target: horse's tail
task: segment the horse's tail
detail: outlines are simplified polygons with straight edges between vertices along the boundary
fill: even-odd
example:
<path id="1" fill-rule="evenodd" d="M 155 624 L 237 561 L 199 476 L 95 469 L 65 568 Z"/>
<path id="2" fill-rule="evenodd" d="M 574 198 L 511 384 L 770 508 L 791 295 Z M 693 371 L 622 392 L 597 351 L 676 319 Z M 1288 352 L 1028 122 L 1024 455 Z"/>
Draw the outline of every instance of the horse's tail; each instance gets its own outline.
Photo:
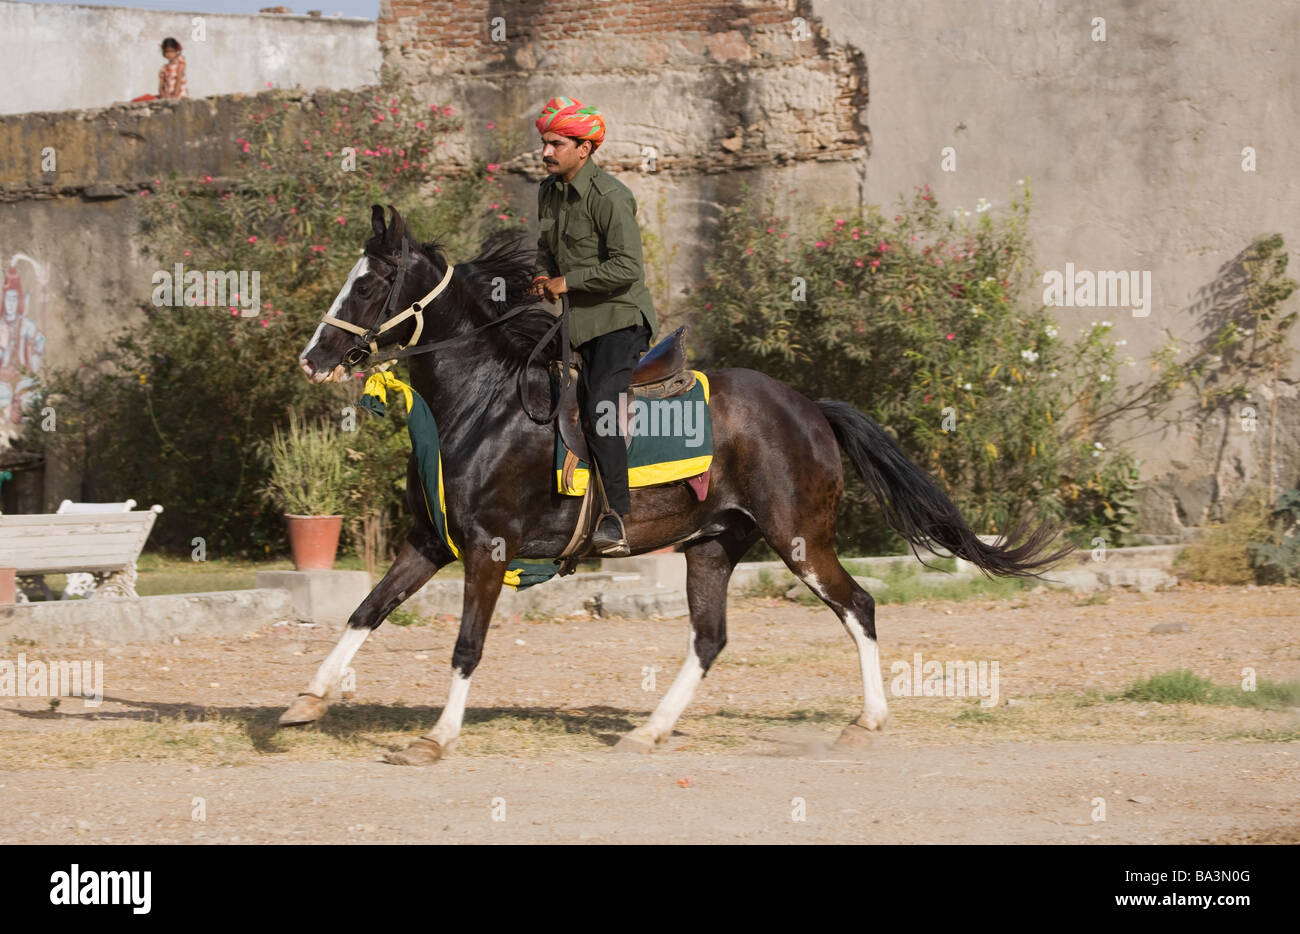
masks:
<path id="1" fill-rule="evenodd" d="M 1041 554 L 1060 530 L 1040 524 L 1017 548 L 1008 547 L 1021 531 L 1019 524 L 998 544 L 985 544 L 968 526 L 955 505 L 935 483 L 904 454 L 879 424 L 843 401 L 821 401 L 817 403 L 834 431 L 837 441 L 881 507 L 888 524 L 912 544 L 932 549 L 937 545 L 988 573 L 1009 577 L 1042 577 L 1036 570 L 1052 564 L 1075 549 L 1073 544 L 1045 556 Z"/>

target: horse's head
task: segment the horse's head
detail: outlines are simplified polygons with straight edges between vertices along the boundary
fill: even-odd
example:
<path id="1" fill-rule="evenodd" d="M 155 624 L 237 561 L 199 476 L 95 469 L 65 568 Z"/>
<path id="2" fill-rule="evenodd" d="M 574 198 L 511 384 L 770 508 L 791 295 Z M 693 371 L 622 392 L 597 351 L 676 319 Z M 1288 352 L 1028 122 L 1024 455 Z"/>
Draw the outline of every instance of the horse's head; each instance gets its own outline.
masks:
<path id="1" fill-rule="evenodd" d="M 299 364 L 312 382 L 335 381 L 344 378 L 349 369 L 367 361 L 373 344 L 387 345 L 411 341 L 420 324 L 413 320 L 405 320 L 380 333 L 382 328 L 426 290 L 420 284 L 428 282 L 433 270 L 432 264 L 422 252 L 410 248 L 403 219 L 391 204 L 387 224 L 382 207 L 375 204 L 372 208 L 372 237 L 367 240 L 361 255 L 319 326 L 299 357 Z"/>

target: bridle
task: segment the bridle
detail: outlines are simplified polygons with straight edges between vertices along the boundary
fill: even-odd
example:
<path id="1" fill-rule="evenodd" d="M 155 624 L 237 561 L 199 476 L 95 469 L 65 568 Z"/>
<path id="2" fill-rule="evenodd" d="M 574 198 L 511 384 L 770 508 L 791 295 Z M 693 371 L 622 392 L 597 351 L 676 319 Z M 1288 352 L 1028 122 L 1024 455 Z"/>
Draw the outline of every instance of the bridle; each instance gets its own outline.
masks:
<path id="1" fill-rule="evenodd" d="M 415 327 L 410 339 L 397 349 L 402 350 L 412 346 L 418 342 L 424 327 L 423 310 L 447 288 L 453 275 L 454 265 L 449 264 L 440 282 L 431 290 L 400 313 L 394 314 L 401 292 L 409 261 L 409 241 L 402 239 L 402 258 L 397 267 L 397 272 L 385 303 L 384 312 L 378 327 L 365 328 L 329 315 L 322 318 L 321 323 L 334 326 L 356 335 L 360 340 L 344 355 L 343 363 L 351 367 L 358 366 L 379 353 L 378 341 L 380 336 L 411 318 L 415 320 Z"/>
<path id="2" fill-rule="evenodd" d="M 423 312 L 450 285 L 455 265 L 449 264 L 440 281 L 427 293 L 398 314 L 393 314 L 398 302 L 409 262 L 409 241 L 403 236 L 401 259 L 378 326 L 367 328 L 327 315 L 321 319 L 321 323 L 337 327 L 355 335 L 359 339 L 345 354 L 342 362 L 350 367 L 380 368 L 398 359 L 433 351 L 464 340 L 489 327 L 500 324 L 531 308 L 522 304 L 503 315 L 453 338 L 416 346 L 424 328 Z M 557 417 L 563 396 L 571 384 L 569 333 L 569 302 L 567 294 L 561 294 L 561 313 L 534 347 L 517 375 L 517 390 L 525 413 L 535 422 L 544 423 L 552 421 Z M 553 394 L 553 404 L 544 417 L 535 416 L 528 405 L 525 389 L 526 376 L 537 353 L 550 342 L 558 329 L 560 331 L 563 357 L 561 370 L 559 392 Z M 380 355 L 379 337 L 409 319 L 414 318 L 415 327 L 410 340 Z"/>

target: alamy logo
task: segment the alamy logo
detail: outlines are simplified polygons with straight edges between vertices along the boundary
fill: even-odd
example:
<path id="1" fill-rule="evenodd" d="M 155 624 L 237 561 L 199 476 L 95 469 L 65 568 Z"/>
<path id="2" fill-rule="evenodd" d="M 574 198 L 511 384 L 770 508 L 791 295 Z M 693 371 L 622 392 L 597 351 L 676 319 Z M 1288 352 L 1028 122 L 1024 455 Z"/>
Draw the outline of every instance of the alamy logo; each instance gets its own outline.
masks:
<path id="1" fill-rule="evenodd" d="M 149 914 L 151 907 L 151 871 L 83 871 L 74 863 L 69 871 L 55 871 L 50 878 L 51 883 L 50 902 L 55 905 L 131 905 L 134 914 Z"/>
<path id="2" fill-rule="evenodd" d="M 175 263 L 173 271 L 159 270 L 153 273 L 151 281 L 155 287 L 152 296 L 152 302 L 156 307 L 170 306 L 230 308 L 239 307 L 241 317 L 257 316 L 260 299 L 260 270 L 186 271 L 182 263 Z"/>
<path id="3" fill-rule="evenodd" d="M 706 403 L 701 400 L 688 401 L 683 399 L 634 399 L 629 407 L 626 394 L 620 392 L 617 408 L 614 402 L 607 400 L 599 401 L 595 408 L 597 418 L 595 428 L 597 436 L 614 436 L 618 434 L 619 413 L 624 412 L 631 416 L 627 418 L 627 436 L 658 437 L 685 437 L 685 447 L 698 447 L 702 445 L 707 415 Z"/>
<path id="4" fill-rule="evenodd" d="M 1132 307 L 1132 317 L 1149 316 L 1152 294 L 1150 270 L 1108 271 L 1076 270 L 1073 263 L 1066 263 L 1064 272 L 1050 270 L 1043 274 L 1043 303 L 1048 306 L 1065 307 Z"/>
<path id="5" fill-rule="evenodd" d="M 997 705 L 999 696 L 999 663 L 995 661 L 950 660 L 943 662 L 934 659 L 924 660 L 918 651 L 910 663 L 902 660 L 891 663 L 890 671 L 894 678 L 891 684 L 891 691 L 894 697 L 981 697 L 981 706 L 992 707 Z"/>
<path id="6" fill-rule="evenodd" d="M 25 653 L 19 653 L 16 661 L 0 658 L 0 697 L 83 697 L 85 706 L 96 707 L 103 701 L 103 661 L 55 661 L 27 660 Z"/>

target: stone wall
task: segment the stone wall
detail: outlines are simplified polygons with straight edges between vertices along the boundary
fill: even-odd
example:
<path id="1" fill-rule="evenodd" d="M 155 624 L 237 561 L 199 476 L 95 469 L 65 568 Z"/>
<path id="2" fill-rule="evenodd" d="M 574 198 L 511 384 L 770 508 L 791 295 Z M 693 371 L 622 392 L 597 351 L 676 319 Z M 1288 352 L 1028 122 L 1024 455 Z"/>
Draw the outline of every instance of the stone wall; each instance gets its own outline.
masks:
<path id="1" fill-rule="evenodd" d="M 0 114 L 104 107 L 158 90 L 158 70 L 165 62 L 159 49 L 163 37 L 176 38 L 183 47 L 190 95 L 196 97 L 279 88 L 353 88 L 375 83 L 381 62 L 374 21 L 285 15 L 248 15 L 183 12 L 21 2 L 0 1 Z"/>
<path id="2" fill-rule="evenodd" d="M 743 185 L 777 193 L 794 212 L 824 204 L 888 203 L 928 183 L 945 205 L 972 211 L 981 197 L 1002 209 L 1025 181 L 1035 196 L 1032 229 L 1040 269 L 1150 272 L 1153 292 L 1144 317 L 1127 307 L 1059 308 L 1067 333 L 1098 319 L 1115 322 L 1114 336 L 1138 362 L 1170 333 L 1190 346 L 1205 338 L 1215 296 L 1221 296 L 1233 261 L 1257 234 L 1281 231 L 1293 256 L 1300 241 L 1300 191 L 1288 162 L 1300 131 L 1294 119 L 1300 60 L 1279 37 L 1300 34 L 1300 7 L 1277 0 L 1250 0 L 1225 8 L 1184 0 L 1149 5 L 1107 0 L 1084 10 L 1069 2 L 965 4 L 942 0 L 884 4 L 831 0 L 712 2 L 629 0 L 607 3 L 384 0 L 378 30 L 386 60 L 434 98 L 463 106 L 472 129 L 457 157 L 494 147 L 520 198 L 530 198 L 541 176 L 532 121 L 545 99 L 560 93 L 600 106 L 611 135 L 596 159 L 633 189 L 650 223 L 677 251 L 670 279 L 679 285 L 696 277 L 718 206 L 739 196 Z M 1178 427 L 1131 424 L 1132 445 L 1144 462 L 1143 527 L 1160 535 L 1204 522 L 1263 475 L 1271 398 L 1266 391 L 1247 403 L 1256 417 L 1189 419 Z M 1282 488 L 1300 485 L 1300 407 L 1296 406 L 1300 356 L 1281 374 L 1276 482 Z M 518 142 L 488 141 L 487 126 L 510 127 Z M 641 154 L 647 145 L 658 151 L 653 172 Z M 1244 148 L 1255 153 L 1255 171 L 1243 171 Z M 941 165 L 949 146 L 955 171 Z"/>
<path id="3" fill-rule="evenodd" d="M 384 0 L 375 33 L 384 57 L 428 103 L 452 103 L 467 129 L 443 149 L 449 173 L 483 156 L 499 161 L 511 194 L 529 218 L 541 172 L 532 121 L 547 98 L 565 93 L 601 107 L 611 134 L 596 159 L 637 193 L 644 223 L 675 249 L 657 297 L 664 325 L 697 312 L 680 295 L 698 273 L 719 208 L 751 190 L 783 197 L 787 212 L 827 205 L 888 204 L 917 185 L 930 184 L 945 205 L 971 210 L 981 196 L 1000 210 L 1023 178 L 1034 190 L 1033 236 L 1041 269 L 1144 270 L 1152 273 L 1153 301 L 1145 318 L 1125 308 L 1059 309 L 1066 328 L 1106 318 L 1138 359 L 1170 333 L 1190 343 L 1203 337 L 1210 302 L 1224 284 L 1226 266 L 1258 233 L 1281 231 L 1293 255 L 1300 238 L 1300 194 L 1287 163 L 1300 132 L 1294 119 L 1300 63 L 1280 38 L 1300 32 L 1300 9 L 1277 0 L 1245 0 L 1226 11 L 1186 0 L 1140 5 L 1107 0 L 1084 12 L 1064 0 L 976 5 L 935 0 L 869 5 L 845 0 L 554 0 Z M 47 353 L 78 357 L 103 340 L 123 309 L 148 295 L 130 233 L 139 188 L 163 171 L 220 176 L 233 170 L 236 155 L 227 126 L 237 99 L 218 99 L 0 119 L 0 251 L 31 293 L 42 289 Z M 1203 522 L 1261 475 L 1270 399 L 1262 398 L 1254 433 L 1237 418 L 1188 422 L 1175 431 L 1132 425 L 1146 481 L 1143 528 L 1166 535 Z M 1295 405 L 1300 364 L 1291 363 L 1280 387 L 1277 484 L 1300 485 L 1300 407 Z M 38 154 L 51 138 L 61 154 L 57 176 L 43 174 Z M 1243 148 L 1256 152 L 1257 170 L 1242 172 Z M 1096 41 L 1094 17 L 1105 18 L 1106 41 Z M 955 157 L 955 172 L 941 165 L 946 146 Z"/>

